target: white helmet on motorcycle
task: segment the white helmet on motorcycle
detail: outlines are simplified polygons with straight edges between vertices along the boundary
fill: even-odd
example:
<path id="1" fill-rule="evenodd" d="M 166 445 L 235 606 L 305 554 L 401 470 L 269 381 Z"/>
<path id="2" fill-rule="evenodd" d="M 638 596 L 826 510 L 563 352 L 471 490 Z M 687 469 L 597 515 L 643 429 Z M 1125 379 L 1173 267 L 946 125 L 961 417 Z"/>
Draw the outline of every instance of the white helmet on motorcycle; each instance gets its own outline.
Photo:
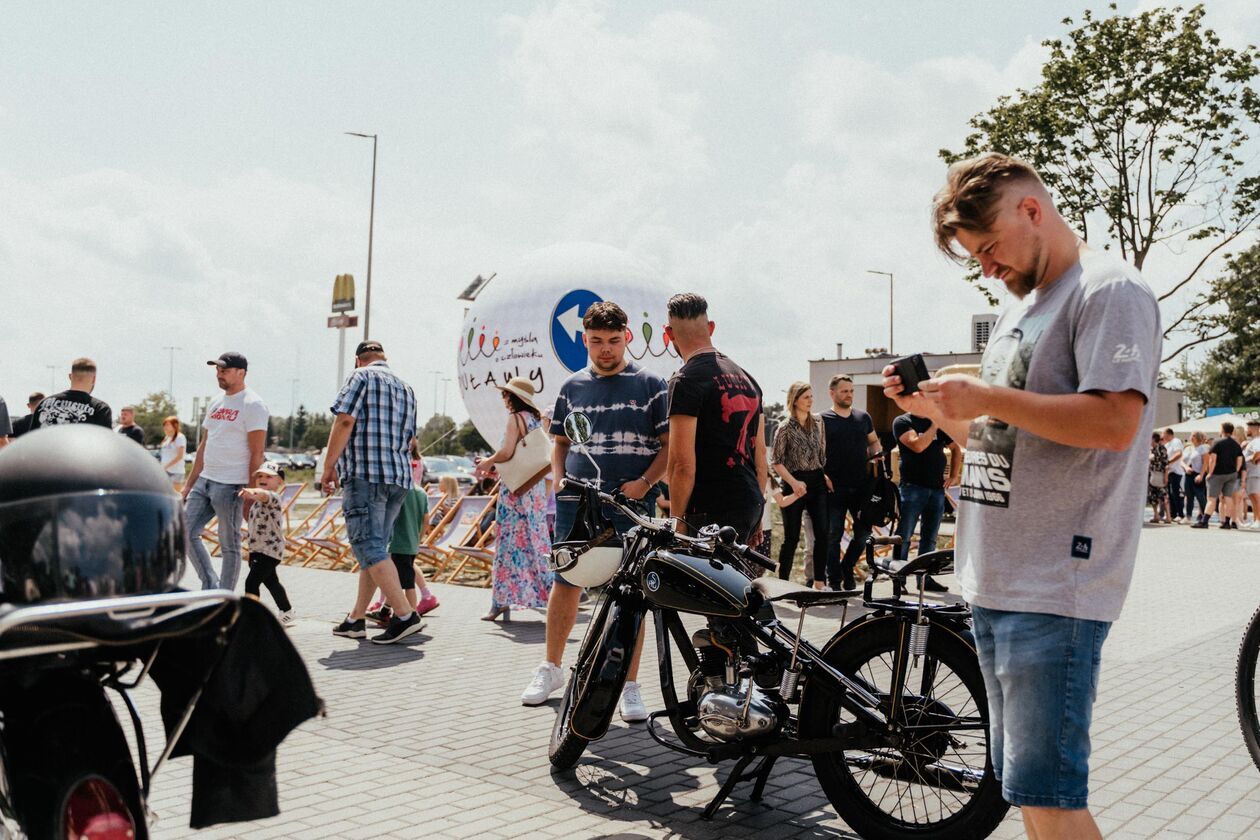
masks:
<path id="1" fill-rule="evenodd" d="M 591 540 L 557 542 L 553 546 L 550 563 L 552 570 L 568 583 L 578 587 L 589 588 L 601 586 L 611 579 L 621 562 L 623 546 L 620 536 L 610 529 Z"/>

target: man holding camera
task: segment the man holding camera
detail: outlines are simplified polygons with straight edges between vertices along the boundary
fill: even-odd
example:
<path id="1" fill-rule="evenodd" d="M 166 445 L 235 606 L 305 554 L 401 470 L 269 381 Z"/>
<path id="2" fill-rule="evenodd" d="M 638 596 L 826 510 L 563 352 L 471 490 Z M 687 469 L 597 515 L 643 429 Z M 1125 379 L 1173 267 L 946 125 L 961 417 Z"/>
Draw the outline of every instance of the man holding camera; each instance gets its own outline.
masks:
<path id="1" fill-rule="evenodd" d="M 1162 337 L 1157 300 L 1136 269 L 1106 252 L 1092 250 L 1068 227 L 1035 170 L 1023 161 L 995 152 L 953 164 L 932 208 L 937 247 L 957 261 L 977 260 L 986 276 L 999 278 L 1018 301 L 1001 315 L 983 355 L 980 378 L 948 374 L 906 391 L 894 364 L 884 368 L 884 391 L 906 411 L 933 420 L 955 440 L 966 440 L 956 552 L 958 580 L 973 611 L 973 629 L 989 702 L 991 757 L 1006 800 L 1022 808 L 1027 834 L 1040 839 L 1101 837 L 1087 808 L 1089 731 L 1104 639 L 1120 612 L 1133 572 L 1145 496 L 1147 452 L 1137 430 L 1151 428 Z M 1084 473 L 1092 480 L 1064 494 L 1060 477 Z"/>

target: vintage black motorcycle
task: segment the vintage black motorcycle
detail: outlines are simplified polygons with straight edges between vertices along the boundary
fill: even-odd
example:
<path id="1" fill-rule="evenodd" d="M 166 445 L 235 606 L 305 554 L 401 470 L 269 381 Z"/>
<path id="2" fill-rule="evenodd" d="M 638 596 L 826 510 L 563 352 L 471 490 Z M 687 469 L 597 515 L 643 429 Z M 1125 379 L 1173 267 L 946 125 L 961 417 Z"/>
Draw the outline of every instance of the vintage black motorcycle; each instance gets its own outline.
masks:
<path id="1" fill-rule="evenodd" d="M 771 577 L 749 577 L 747 563 L 774 569 L 772 561 L 737 542 L 734 528 L 706 527 L 696 537 L 677 533 L 673 521 L 643 516 L 620 494 L 601 493 L 596 482 L 574 482 L 584 489 L 582 520 L 606 504 L 614 505 L 636 524 L 624 537 L 620 561 L 598 600 L 558 710 L 548 751 L 554 767 L 572 768 L 589 742 L 603 738 L 615 711 L 640 629 L 649 612 L 653 615 L 664 709 L 649 716 L 648 733 L 664 747 L 715 763 L 734 759 L 734 768 L 703 815 L 710 819 L 739 782 L 756 780 L 750 798 L 757 801 L 779 756 L 809 757 L 824 792 L 841 818 L 863 838 L 983 838 L 993 831 L 1008 811 L 988 757 L 988 706 L 964 604 L 932 604 L 902 599 L 907 577 L 941 573 L 952 567 L 952 551 L 932 551 L 898 568 L 875 561 L 875 545 L 899 545 L 898 537 L 872 538 L 866 550 L 872 572 L 863 591 L 817 591 Z M 800 637 L 808 609 L 844 605 L 840 629 L 820 650 Z M 587 419 L 571 415 L 565 433 L 579 447 L 589 436 Z M 791 605 L 800 612 L 794 632 L 775 616 L 775 605 Z M 676 647 L 688 674 L 681 698 L 675 684 L 672 649 Z M 872 584 L 881 573 L 893 580 L 892 598 L 873 598 Z M 564 563 L 580 562 L 581 543 L 559 543 Z M 869 612 L 846 623 L 848 601 L 859 596 Z M 705 624 L 689 634 L 679 614 L 701 617 Z M 604 527 L 590 542 L 607 541 L 609 530 Z M 674 738 L 660 727 L 661 718 L 669 720 Z"/>

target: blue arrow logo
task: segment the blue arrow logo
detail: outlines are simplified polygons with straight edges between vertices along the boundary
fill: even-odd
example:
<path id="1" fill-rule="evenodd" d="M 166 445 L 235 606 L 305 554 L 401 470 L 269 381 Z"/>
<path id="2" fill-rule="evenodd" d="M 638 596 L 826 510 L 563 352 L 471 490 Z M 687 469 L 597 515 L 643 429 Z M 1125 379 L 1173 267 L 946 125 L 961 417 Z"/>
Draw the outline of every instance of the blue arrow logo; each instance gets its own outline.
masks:
<path id="1" fill-rule="evenodd" d="M 603 300 L 600 296 L 586 289 L 575 289 L 562 296 L 553 310 L 551 321 L 551 337 L 554 352 L 564 366 L 573 373 L 587 366 L 588 354 L 582 338 L 583 332 L 582 319 L 587 309 L 594 303 Z"/>

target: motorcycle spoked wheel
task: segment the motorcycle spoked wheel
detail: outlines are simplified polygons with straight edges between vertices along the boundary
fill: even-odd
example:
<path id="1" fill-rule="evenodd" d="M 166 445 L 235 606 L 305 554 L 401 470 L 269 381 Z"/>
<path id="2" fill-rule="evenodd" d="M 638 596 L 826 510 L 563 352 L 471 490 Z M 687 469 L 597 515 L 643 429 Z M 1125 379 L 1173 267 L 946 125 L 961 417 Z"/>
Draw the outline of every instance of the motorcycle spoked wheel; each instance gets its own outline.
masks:
<path id="1" fill-rule="evenodd" d="M 565 686 L 553 726 L 549 747 L 549 759 L 554 768 L 564 770 L 573 767 L 584 752 L 589 740 L 573 732 L 571 726 L 575 705 L 583 695 L 592 675 L 596 670 L 596 655 L 608 624 L 608 615 L 613 602 L 606 591 L 601 596 L 578 652 L 575 666 Z"/>
<path id="2" fill-rule="evenodd" d="M 926 654 L 908 673 L 897 719 L 903 725 L 946 722 L 983 722 L 987 728 L 932 732 L 917 737 L 909 733 L 899 747 L 851 750 L 814 756 L 813 762 L 819 782 L 839 816 L 863 837 L 875 840 L 950 840 L 987 837 L 996 829 L 1009 809 L 988 759 L 988 702 L 972 642 L 941 625 L 933 625 Z M 848 676 L 858 676 L 886 698 L 892 682 L 892 669 L 907 626 L 891 617 L 872 620 L 851 630 L 852 635 L 827 650 L 827 662 Z M 836 723 L 851 723 L 853 716 L 841 707 L 837 695 L 815 689 L 806 697 L 801 710 L 802 733 L 824 738 Z"/>

